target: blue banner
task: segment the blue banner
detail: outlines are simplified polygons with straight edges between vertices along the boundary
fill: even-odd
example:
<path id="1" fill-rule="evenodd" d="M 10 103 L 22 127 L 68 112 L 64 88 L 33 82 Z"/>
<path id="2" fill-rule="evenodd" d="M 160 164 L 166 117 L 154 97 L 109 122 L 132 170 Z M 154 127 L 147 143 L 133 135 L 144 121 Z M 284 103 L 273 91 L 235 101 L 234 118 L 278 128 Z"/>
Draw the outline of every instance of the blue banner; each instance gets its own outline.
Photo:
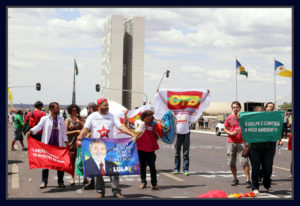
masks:
<path id="1" fill-rule="evenodd" d="M 105 139 L 83 138 L 82 143 L 82 153 L 83 167 L 84 177 L 106 176 L 121 175 L 135 175 L 140 173 L 139 159 L 138 156 L 136 142 L 133 142 L 130 138 L 126 138 L 114 139 L 113 138 Z"/>

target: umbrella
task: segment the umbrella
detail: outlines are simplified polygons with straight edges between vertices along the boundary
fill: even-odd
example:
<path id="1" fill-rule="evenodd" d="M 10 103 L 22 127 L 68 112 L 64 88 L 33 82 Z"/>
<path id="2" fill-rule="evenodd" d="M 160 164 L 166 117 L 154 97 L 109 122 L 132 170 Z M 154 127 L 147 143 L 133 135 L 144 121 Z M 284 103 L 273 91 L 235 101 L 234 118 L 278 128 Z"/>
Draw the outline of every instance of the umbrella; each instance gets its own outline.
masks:
<path id="1" fill-rule="evenodd" d="M 127 110 L 124 106 L 114 101 L 108 100 L 109 108 L 109 112 L 115 115 L 119 114 L 124 112 L 124 110 Z M 87 109 L 88 108 L 83 108 L 80 113 L 80 116 L 83 117 L 87 117 L 88 112 Z"/>

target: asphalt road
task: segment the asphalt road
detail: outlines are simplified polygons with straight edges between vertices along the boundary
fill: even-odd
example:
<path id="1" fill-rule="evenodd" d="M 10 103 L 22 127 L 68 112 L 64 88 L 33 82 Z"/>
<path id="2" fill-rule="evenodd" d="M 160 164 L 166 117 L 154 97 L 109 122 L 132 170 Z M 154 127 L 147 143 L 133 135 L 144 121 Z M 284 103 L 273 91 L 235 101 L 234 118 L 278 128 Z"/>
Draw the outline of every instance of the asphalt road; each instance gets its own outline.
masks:
<path id="1" fill-rule="evenodd" d="M 150 188 L 150 172 L 147 171 L 148 187 L 140 191 L 137 187 L 141 184 L 139 175 L 131 176 L 120 176 L 120 183 L 123 195 L 128 199 L 134 198 L 135 199 L 151 198 L 176 199 L 195 198 L 199 195 L 209 192 L 211 190 L 224 190 L 226 194 L 241 193 L 249 193 L 251 189 L 245 187 L 246 178 L 239 164 L 238 167 L 238 177 L 240 181 L 240 185 L 236 186 L 231 186 L 232 176 L 229 166 L 227 166 L 225 148 L 227 138 L 225 135 L 217 136 L 212 133 L 204 133 L 198 130 L 191 132 L 190 167 L 191 176 L 185 176 L 182 172 L 177 175 L 173 175 L 174 161 L 174 145 L 167 145 L 160 141 L 159 142 L 160 149 L 156 152 L 157 155 L 156 166 L 158 173 L 158 184 L 163 189 L 158 191 L 152 191 Z M 7 173 L 7 199 L 92 199 L 96 199 L 96 194 L 95 190 L 83 190 L 82 178 L 76 177 L 76 185 L 70 186 L 71 176 L 66 173 L 64 177 L 66 189 L 57 189 L 57 178 L 56 171 L 50 169 L 48 187 L 44 189 L 39 188 L 41 181 L 41 169 L 29 169 L 27 151 L 21 151 L 21 146 L 18 141 L 16 145 L 18 151 L 9 151 L 10 145 L 13 138 L 13 127 L 8 128 Z M 273 168 L 272 187 L 275 191 L 273 194 L 267 193 L 263 186 L 260 186 L 260 195 L 254 198 L 284 198 L 293 199 L 293 179 L 289 178 L 289 171 L 292 158 L 291 151 L 287 151 L 287 141 L 285 141 L 283 148 L 280 152 L 276 152 Z M 109 179 L 105 178 L 106 183 L 106 199 L 114 199 L 112 195 Z M 26 138 L 24 138 L 26 146 Z"/>

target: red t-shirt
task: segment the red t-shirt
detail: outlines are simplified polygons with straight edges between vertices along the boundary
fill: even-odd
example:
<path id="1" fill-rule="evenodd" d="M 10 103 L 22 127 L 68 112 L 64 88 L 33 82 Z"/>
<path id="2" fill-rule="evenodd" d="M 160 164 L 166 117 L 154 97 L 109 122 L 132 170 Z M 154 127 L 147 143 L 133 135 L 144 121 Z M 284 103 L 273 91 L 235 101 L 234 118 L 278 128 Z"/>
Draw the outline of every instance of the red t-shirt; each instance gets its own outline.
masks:
<path id="1" fill-rule="evenodd" d="M 45 113 L 44 112 L 39 110 L 35 110 L 34 112 L 33 110 L 33 114 L 32 116 L 35 121 L 35 125 L 37 125 L 40 120 L 44 115 L 45 117 Z M 26 122 L 29 117 L 30 119 L 31 112 L 28 112 L 26 115 L 24 122 Z M 42 134 L 43 131 L 42 130 L 36 134 L 38 134 L 38 135 Z"/>
<path id="2" fill-rule="evenodd" d="M 227 142 L 236 143 L 243 143 L 243 141 L 241 131 L 240 125 L 238 120 L 239 119 L 235 117 L 234 114 L 232 114 L 226 118 L 224 125 L 228 130 L 229 127 L 229 131 L 232 132 L 236 130 L 237 129 L 239 129 L 239 131 L 237 135 L 228 135 L 228 139 Z"/>
<path id="3" fill-rule="evenodd" d="M 137 149 L 146 152 L 151 152 L 159 149 L 156 138 L 151 126 L 146 126 L 146 130 L 145 131 L 142 135 L 137 141 Z"/>
<path id="4" fill-rule="evenodd" d="M 289 137 L 288 144 L 288 150 L 292 150 L 292 132 L 291 132 Z"/>

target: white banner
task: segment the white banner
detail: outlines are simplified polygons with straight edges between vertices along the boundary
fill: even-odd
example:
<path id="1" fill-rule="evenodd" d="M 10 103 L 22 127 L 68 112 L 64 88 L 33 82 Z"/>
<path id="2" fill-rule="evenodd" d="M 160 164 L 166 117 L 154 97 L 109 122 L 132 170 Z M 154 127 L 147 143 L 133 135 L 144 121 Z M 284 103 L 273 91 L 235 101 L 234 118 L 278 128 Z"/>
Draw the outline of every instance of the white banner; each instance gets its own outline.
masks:
<path id="1" fill-rule="evenodd" d="M 207 89 L 161 89 L 158 94 L 156 92 L 154 109 L 155 111 L 155 118 L 161 119 L 166 112 L 168 110 L 172 111 L 175 115 L 177 119 L 178 124 L 183 123 L 195 122 L 208 107 L 210 104 L 210 94 Z"/>
<path id="2" fill-rule="evenodd" d="M 128 114 L 127 115 L 128 119 L 131 124 L 134 124 L 135 120 L 140 119 L 142 112 L 146 110 L 150 110 L 151 106 L 150 104 L 147 104 L 137 109 L 129 110 Z M 114 137 L 117 138 L 125 138 L 132 137 L 123 133 L 119 130 L 116 127 L 114 130 Z M 124 120 L 125 116 L 123 111 L 122 113 L 116 114 L 114 114 L 116 118 L 114 118 L 119 120 L 121 124 L 125 126 Z"/>

